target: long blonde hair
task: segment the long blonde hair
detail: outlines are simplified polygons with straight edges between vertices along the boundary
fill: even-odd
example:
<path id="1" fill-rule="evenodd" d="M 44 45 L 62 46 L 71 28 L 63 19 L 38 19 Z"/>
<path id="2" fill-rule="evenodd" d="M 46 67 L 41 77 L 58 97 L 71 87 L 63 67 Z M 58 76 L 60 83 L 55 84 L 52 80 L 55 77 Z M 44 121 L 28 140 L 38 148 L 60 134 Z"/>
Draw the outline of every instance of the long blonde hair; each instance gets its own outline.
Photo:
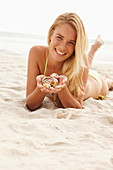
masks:
<path id="1" fill-rule="evenodd" d="M 84 69 L 85 64 L 84 60 L 84 56 L 88 49 L 88 40 L 84 26 L 83 22 L 82 21 L 79 16 L 74 13 L 65 13 L 57 17 L 53 24 L 50 28 L 48 34 L 48 46 L 50 43 L 50 38 L 54 31 L 57 26 L 62 24 L 66 23 L 70 24 L 74 28 L 77 33 L 77 37 L 76 42 L 74 54 L 71 56 L 66 60 L 65 61 L 63 65 L 62 72 L 63 75 L 67 76 L 68 80 L 68 81 L 67 85 L 70 92 L 75 96 L 75 88 L 76 90 L 76 94 L 78 94 L 78 95 L 82 93 L 83 81 L 82 82 Z"/>

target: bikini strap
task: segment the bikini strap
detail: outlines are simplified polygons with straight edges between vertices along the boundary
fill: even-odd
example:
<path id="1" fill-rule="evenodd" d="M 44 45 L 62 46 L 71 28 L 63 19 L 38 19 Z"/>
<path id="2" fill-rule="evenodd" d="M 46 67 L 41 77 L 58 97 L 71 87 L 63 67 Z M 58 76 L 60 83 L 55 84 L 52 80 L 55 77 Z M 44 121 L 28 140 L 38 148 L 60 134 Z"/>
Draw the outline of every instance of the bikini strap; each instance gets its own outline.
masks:
<path id="1" fill-rule="evenodd" d="M 48 60 L 48 56 L 47 56 L 45 65 L 44 72 L 44 76 L 45 76 L 47 69 Z"/>

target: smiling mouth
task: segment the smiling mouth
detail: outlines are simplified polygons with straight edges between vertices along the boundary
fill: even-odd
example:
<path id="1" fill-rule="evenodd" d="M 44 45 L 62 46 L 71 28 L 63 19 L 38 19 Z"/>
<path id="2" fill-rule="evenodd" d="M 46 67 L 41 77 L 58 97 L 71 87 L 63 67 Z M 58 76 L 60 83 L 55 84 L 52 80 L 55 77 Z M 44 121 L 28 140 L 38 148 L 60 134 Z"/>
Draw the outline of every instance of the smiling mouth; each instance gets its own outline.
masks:
<path id="1" fill-rule="evenodd" d="M 55 48 L 56 53 L 59 55 L 63 56 L 67 53 L 63 53 Z"/>

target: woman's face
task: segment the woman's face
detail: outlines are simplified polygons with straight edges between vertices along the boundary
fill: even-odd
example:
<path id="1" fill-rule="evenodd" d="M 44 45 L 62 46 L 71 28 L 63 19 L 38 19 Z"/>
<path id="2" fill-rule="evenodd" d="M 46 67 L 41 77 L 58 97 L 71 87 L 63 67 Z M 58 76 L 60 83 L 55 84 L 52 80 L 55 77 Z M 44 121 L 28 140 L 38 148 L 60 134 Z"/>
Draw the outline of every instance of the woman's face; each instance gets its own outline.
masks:
<path id="1" fill-rule="evenodd" d="M 52 35 L 50 39 L 51 41 L 49 47 L 49 53 L 52 58 L 57 62 L 62 62 L 64 61 L 72 55 L 75 49 L 76 40 L 77 36 L 77 34 L 74 28 L 69 24 L 66 23 L 58 26 L 57 26 Z"/>

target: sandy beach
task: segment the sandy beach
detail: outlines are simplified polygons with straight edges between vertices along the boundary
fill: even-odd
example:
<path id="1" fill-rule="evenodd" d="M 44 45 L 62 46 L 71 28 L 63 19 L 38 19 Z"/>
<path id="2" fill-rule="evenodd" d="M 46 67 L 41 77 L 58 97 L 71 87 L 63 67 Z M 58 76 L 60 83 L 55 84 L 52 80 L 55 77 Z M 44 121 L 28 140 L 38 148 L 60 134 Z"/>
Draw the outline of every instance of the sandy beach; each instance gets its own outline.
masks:
<path id="1" fill-rule="evenodd" d="M 90 98 L 84 102 L 84 109 L 74 109 L 70 108 L 66 109 L 56 108 L 51 101 L 46 97 L 40 109 L 33 112 L 28 111 L 25 106 L 26 80 L 27 73 L 26 58 L 18 57 L 13 57 L 5 55 L 0 55 L 0 170 L 69 170 L 113 170 L 113 91 L 109 92 L 107 97 L 103 101 L 97 100 Z M 103 75 L 108 75 L 113 78 L 113 64 L 96 64 L 92 67 Z M 62 119 L 58 119 L 57 116 L 58 113 L 62 114 Z"/>

